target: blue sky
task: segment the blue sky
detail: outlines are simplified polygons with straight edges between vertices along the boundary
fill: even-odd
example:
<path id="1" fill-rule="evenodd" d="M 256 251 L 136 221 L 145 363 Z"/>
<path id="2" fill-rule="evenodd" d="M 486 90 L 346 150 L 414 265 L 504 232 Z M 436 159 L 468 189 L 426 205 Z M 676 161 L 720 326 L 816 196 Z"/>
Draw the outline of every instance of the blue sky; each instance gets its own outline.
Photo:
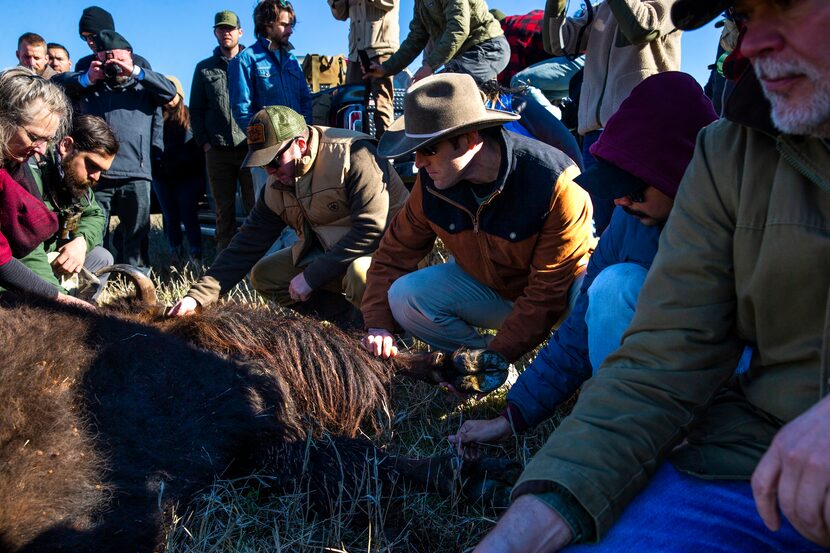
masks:
<path id="1" fill-rule="evenodd" d="M 256 0 L 134 0 L 130 1 L 98 0 L 97 4 L 113 14 L 117 30 L 131 43 L 135 51 L 149 60 L 155 70 L 179 77 L 188 96 L 194 65 L 210 54 L 216 44 L 212 32 L 213 16 L 218 10 L 231 9 L 240 16 L 244 33 L 242 43 L 249 44 L 254 40 L 252 14 Z M 62 43 L 69 49 L 73 62 L 91 52 L 78 35 L 78 23 L 82 10 L 96 0 L 37 0 L 30 10 L 18 3 L 15 9 L 4 9 L 3 42 L 0 58 L 0 68 L 17 64 L 15 54 L 17 37 L 26 32 L 37 32 L 50 42 Z M 337 21 L 332 17 L 326 0 L 298 0 L 293 3 L 299 20 L 292 39 L 297 56 L 309 53 L 329 54 L 345 53 L 347 48 L 348 23 Z M 682 49 L 682 68 L 704 84 L 708 76 L 707 66 L 712 63 L 716 50 L 719 33 L 711 26 L 684 35 Z M 490 0 L 489 5 L 511 15 L 544 8 L 544 0 Z M 413 0 L 401 0 L 401 40 L 405 37 L 412 14 Z M 572 11 L 578 8 L 580 2 L 573 0 L 571 4 Z"/>

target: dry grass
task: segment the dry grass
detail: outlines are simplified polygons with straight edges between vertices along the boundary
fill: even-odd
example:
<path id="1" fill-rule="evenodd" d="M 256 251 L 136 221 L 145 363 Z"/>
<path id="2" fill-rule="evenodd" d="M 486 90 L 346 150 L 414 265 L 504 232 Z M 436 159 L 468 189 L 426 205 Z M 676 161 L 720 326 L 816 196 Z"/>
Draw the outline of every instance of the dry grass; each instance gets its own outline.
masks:
<path id="1" fill-rule="evenodd" d="M 219 480 L 172 516 L 166 551 L 171 552 L 387 552 L 469 552 L 494 524 L 499 513 L 479 505 L 468 505 L 460 498 L 442 499 L 432 494 L 418 493 L 401 489 L 390 492 L 397 497 L 394 514 L 376 499 L 390 490 L 377 490 L 371 475 L 367 475 L 364 498 L 375 498 L 361 503 L 369 506 L 365 524 L 355 526 L 345 505 L 334 509 L 335 515 L 323 520 L 312 517 L 302 489 L 290 495 L 264 497 L 268 484 L 268 475 L 262 475 L 256 480 L 237 481 Z M 393 382 L 391 410 L 375 414 L 384 428 L 381 434 L 365 436 L 392 454 L 423 457 L 449 453 L 450 447 L 446 437 L 457 431 L 463 420 L 496 416 L 504 407 L 505 390 L 500 390 L 479 401 L 472 399 L 463 402 L 451 395 L 426 384 L 400 379 Z M 153 262 L 153 276 L 159 285 L 159 299 L 170 305 L 184 294 L 190 285 L 204 271 L 202 266 L 176 267 L 166 253 L 159 216 L 154 216 L 151 238 L 151 258 Z M 555 425 L 555 421 L 506 444 L 484 448 L 484 454 L 509 457 L 525 465 Z M 244 281 L 228 296 L 228 301 L 247 303 L 264 301 Z M 211 261 L 213 246 L 207 238 L 205 261 Z M 125 284 L 117 283 L 111 288 L 116 295 L 123 295 Z M 445 260 L 439 249 L 434 256 L 436 260 Z M 390 514 L 398 522 L 389 528 Z M 526 365 L 527 359 L 518 364 L 521 370 Z"/>

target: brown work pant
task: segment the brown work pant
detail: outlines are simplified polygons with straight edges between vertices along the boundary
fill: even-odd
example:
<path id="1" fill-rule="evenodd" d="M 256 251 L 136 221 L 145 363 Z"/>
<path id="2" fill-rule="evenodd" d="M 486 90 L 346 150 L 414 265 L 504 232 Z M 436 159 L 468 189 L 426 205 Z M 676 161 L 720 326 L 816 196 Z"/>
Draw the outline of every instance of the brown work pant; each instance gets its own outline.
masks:
<path id="1" fill-rule="evenodd" d="M 206 162 L 207 176 L 216 211 L 216 227 L 215 236 L 217 252 L 225 248 L 232 238 L 236 231 L 236 199 L 237 181 L 239 182 L 242 200 L 246 215 L 250 212 L 255 202 L 253 187 L 250 170 L 241 167 L 243 159 L 247 153 L 247 147 L 244 143 L 237 147 L 213 147 L 205 154 Z"/>
<path id="2" fill-rule="evenodd" d="M 363 80 L 361 67 L 359 60 L 349 61 L 346 77 L 346 84 L 369 84 L 369 91 L 375 100 L 374 122 L 376 131 L 375 136 L 378 140 L 394 120 L 394 91 L 392 76 L 368 81 Z M 390 58 L 389 54 L 370 58 L 374 62 L 381 63 Z M 366 103 L 368 106 L 369 95 L 366 96 Z"/>

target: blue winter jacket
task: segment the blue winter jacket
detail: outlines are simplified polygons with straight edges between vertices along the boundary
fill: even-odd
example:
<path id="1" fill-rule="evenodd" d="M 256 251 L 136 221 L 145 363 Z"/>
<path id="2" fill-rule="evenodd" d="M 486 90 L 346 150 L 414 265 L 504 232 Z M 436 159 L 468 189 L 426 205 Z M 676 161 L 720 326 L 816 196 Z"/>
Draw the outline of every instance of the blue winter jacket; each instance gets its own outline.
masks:
<path id="1" fill-rule="evenodd" d="M 634 263 L 649 269 L 656 254 L 662 226 L 646 226 L 617 206 L 613 213 L 611 222 L 602 235 L 587 267 L 587 272 L 574 308 L 569 316 L 511 388 L 507 396 L 509 407 L 518 409 L 523 421 L 516 421 L 518 431 L 524 422 L 528 426 L 534 426 L 552 415 L 558 405 L 569 398 L 593 373 L 588 354 L 588 333 L 585 317 L 589 300 L 587 291 L 598 274 L 607 267 L 621 263 Z"/>
<path id="2" fill-rule="evenodd" d="M 269 41 L 262 36 L 253 45 L 245 49 L 232 59 L 228 65 L 228 88 L 232 113 L 234 118 L 241 129 L 246 130 L 252 117 L 265 106 L 274 105 L 282 105 L 287 106 L 304 116 L 308 124 L 312 123 L 312 101 L 304 74 L 295 56 L 284 50 L 282 50 L 282 64 L 276 52 L 269 51 Z"/>

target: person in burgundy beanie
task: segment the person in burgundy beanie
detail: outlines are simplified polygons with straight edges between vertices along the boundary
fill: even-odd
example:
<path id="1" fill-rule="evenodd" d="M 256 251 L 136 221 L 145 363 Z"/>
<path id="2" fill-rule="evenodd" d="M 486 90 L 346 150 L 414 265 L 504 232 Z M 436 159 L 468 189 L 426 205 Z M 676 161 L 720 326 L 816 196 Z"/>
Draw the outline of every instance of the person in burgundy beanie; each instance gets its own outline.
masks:
<path id="1" fill-rule="evenodd" d="M 714 109 L 698 83 L 689 74 L 665 71 L 650 77 L 636 87 L 609 121 L 603 133 L 590 150 L 599 162 L 574 180 L 594 195 L 613 200 L 617 207 L 590 260 L 577 302 L 570 315 L 512 387 L 507 396 L 507 410 L 493 420 L 468 420 L 450 440 L 460 445 L 504 440 L 550 417 L 599 367 L 606 356 L 616 349 L 633 315 L 640 289 L 657 251 L 659 237 L 672 209 L 679 184 L 694 151 L 696 137 L 700 129 L 717 119 Z"/>

